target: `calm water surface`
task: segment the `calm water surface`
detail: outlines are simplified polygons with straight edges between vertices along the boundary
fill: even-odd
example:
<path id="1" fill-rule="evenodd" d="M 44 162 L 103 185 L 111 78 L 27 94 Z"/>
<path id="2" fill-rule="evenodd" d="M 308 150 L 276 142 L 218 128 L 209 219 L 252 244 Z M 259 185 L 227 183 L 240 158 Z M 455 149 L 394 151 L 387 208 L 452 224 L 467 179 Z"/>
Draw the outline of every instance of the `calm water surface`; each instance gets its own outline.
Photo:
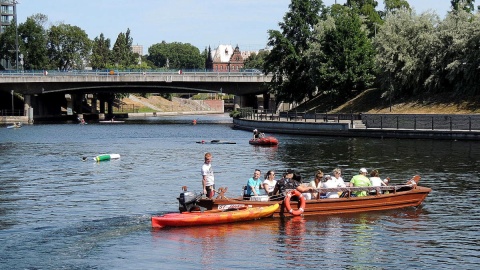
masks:
<path id="1" fill-rule="evenodd" d="M 262 269 L 293 268 L 384 269 L 477 269 L 480 261 L 480 205 L 479 192 L 480 142 L 317 137 L 274 134 L 282 143 L 277 147 L 255 147 L 248 144 L 251 132 L 231 129 L 231 119 L 225 115 L 207 116 L 154 118 L 115 125 L 90 123 L 84 126 L 73 124 L 38 124 L 15 130 L 0 126 L 0 269 L 236 269 L 252 267 Z M 379 169 L 382 177 L 390 176 L 394 183 L 402 183 L 414 174 L 422 175 L 421 184 L 434 190 L 420 207 L 392 211 L 321 217 L 274 218 L 246 223 L 178 229 L 151 230 L 150 216 L 177 211 L 176 199 L 183 185 L 199 192 L 201 188 L 200 166 L 206 151 L 212 152 L 217 187 L 230 187 L 226 195 L 236 196 L 256 168 L 266 171 L 272 168 L 280 173 L 289 168 L 294 168 L 310 181 L 316 168 L 330 171 L 337 166 L 343 168 L 345 180 L 349 180 L 360 167 Z M 96 163 L 90 158 L 103 153 L 118 153 L 123 157 L 119 160 Z M 196 144 L 197 140 L 229 140 L 237 143 L 224 145 Z M 190 125 L 193 118 L 198 119 L 198 125 Z M 81 156 L 88 156 L 90 161 L 82 162 Z"/>

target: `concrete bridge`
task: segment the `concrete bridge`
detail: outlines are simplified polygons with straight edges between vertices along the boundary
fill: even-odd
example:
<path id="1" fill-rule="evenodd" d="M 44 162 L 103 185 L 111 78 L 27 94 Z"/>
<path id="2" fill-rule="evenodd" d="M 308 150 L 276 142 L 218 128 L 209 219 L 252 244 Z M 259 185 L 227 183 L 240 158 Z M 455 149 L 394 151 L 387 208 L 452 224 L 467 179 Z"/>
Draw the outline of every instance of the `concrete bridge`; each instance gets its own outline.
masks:
<path id="1" fill-rule="evenodd" d="M 221 93 L 232 94 L 238 97 L 234 102 L 240 106 L 248 105 L 248 96 L 266 93 L 265 83 L 271 82 L 272 76 L 259 73 L 237 72 L 177 71 L 173 72 L 143 71 L 134 72 L 126 71 L 110 71 L 45 71 L 14 73 L 0 73 L 0 91 L 7 93 L 12 92 L 23 95 L 25 114 L 31 114 L 36 116 L 61 115 L 61 106 L 66 107 L 68 111 L 73 111 L 77 114 L 83 114 L 82 104 L 87 97 L 92 108 L 89 113 L 105 113 L 105 102 L 108 103 L 108 113 L 112 113 L 113 94 L 118 93 Z M 97 101 L 100 101 L 100 112 L 94 111 Z M 34 112 L 27 113 L 30 108 L 35 108 Z"/>

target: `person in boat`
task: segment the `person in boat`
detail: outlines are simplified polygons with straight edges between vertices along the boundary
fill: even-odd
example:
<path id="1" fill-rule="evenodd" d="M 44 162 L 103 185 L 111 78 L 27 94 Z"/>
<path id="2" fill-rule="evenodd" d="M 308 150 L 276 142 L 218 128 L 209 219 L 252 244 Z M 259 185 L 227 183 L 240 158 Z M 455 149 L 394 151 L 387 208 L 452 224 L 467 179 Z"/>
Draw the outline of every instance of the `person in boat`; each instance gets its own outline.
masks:
<path id="1" fill-rule="evenodd" d="M 202 180 L 203 194 L 205 194 L 208 198 L 212 198 L 214 194 L 215 187 L 214 182 L 214 175 L 211 160 L 212 162 L 212 154 L 208 152 L 207 152 L 204 157 L 204 163 L 201 168 Z"/>
<path id="2" fill-rule="evenodd" d="M 322 187 L 325 188 L 333 188 L 346 187 L 345 183 L 343 181 L 341 182 L 336 179 L 335 179 L 329 175 L 325 175 L 322 183 Z M 341 193 L 343 192 L 334 191 L 332 192 L 327 192 L 326 194 L 326 198 L 339 198 Z"/>
<path id="3" fill-rule="evenodd" d="M 387 186 L 387 185 L 379 176 L 379 171 L 375 169 L 373 169 L 370 173 L 370 181 L 372 185 L 372 187 L 376 187 Z M 369 193 L 372 195 L 378 194 L 377 193 L 377 191 L 373 191 Z M 382 193 L 384 192 L 379 192 Z"/>
<path id="4" fill-rule="evenodd" d="M 313 179 L 310 183 L 309 181 L 309 186 L 315 189 L 315 190 L 316 191 L 312 192 L 311 197 L 314 199 L 318 199 L 320 195 L 316 190 L 322 187 L 322 182 L 324 174 L 322 170 L 320 170 L 320 169 L 316 171 L 314 181 Z"/>
<path id="5" fill-rule="evenodd" d="M 368 172 L 365 168 L 361 168 L 358 175 L 356 175 L 351 179 L 350 183 L 350 187 L 365 187 L 372 186 L 372 185 L 369 178 L 367 177 L 366 176 Z M 365 191 L 356 191 L 352 192 L 354 196 L 360 197 L 367 196 L 369 192 Z"/>
<path id="6" fill-rule="evenodd" d="M 255 140 L 259 138 L 260 138 L 260 132 L 256 129 L 254 129 L 253 132 L 253 139 Z"/>
<path id="7" fill-rule="evenodd" d="M 260 179 L 261 175 L 261 171 L 257 169 L 255 169 L 252 179 L 251 177 L 247 182 L 246 192 L 245 197 L 250 198 L 248 197 L 255 196 L 259 196 L 262 184 L 262 180 Z"/>
<path id="8" fill-rule="evenodd" d="M 283 200 L 286 195 L 287 190 L 294 189 L 295 189 L 303 193 L 314 191 L 315 190 L 311 187 L 301 185 L 301 182 L 298 181 L 294 179 L 295 171 L 291 169 L 288 169 L 283 178 L 277 181 L 273 193 L 272 197 L 273 196 L 272 200 Z M 295 178 L 299 179 L 298 178 L 298 174 Z"/>
<path id="9" fill-rule="evenodd" d="M 273 170 L 269 170 L 264 177 L 265 179 L 263 183 L 263 187 L 265 191 L 266 194 L 268 194 L 268 196 L 272 196 L 277 180 L 273 179 L 275 178 L 275 173 Z"/>
<path id="10" fill-rule="evenodd" d="M 332 180 L 336 182 L 338 187 L 346 187 L 346 185 L 343 178 L 342 177 L 342 173 L 341 169 L 337 167 L 332 171 L 332 175 L 331 176 Z M 341 197 L 345 196 L 349 193 L 347 192 L 338 192 L 338 195 Z"/>

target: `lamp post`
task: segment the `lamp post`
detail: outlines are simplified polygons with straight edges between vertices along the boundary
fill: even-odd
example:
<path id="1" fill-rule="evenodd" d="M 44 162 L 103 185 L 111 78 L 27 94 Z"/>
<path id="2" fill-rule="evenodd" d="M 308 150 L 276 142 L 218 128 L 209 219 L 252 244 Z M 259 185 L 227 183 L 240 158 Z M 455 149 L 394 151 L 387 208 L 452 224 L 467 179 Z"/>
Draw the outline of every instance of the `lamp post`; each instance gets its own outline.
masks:
<path id="1" fill-rule="evenodd" d="M 18 26 L 17 11 L 17 7 L 18 1 L 17 0 L 13 0 L 12 2 L 14 10 L 15 28 L 15 37 L 16 55 L 15 63 L 16 65 L 16 70 L 18 73 L 18 66 L 19 54 L 19 50 L 18 31 Z M 13 93 L 12 95 L 12 100 L 13 98 Z"/>

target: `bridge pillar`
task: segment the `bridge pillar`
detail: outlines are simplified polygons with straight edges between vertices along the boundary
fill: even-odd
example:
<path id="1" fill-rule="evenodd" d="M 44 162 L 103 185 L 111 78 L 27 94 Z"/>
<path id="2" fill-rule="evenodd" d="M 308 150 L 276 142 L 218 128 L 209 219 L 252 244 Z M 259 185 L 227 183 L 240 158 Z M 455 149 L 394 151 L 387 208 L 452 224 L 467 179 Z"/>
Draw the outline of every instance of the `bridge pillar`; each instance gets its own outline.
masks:
<path id="1" fill-rule="evenodd" d="M 67 115 L 72 115 L 73 113 L 74 108 L 72 107 L 74 106 L 73 103 L 74 101 L 71 94 L 65 94 L 65 98 L 67 102 L 67 108 L 66 106 L 67 111 Z"/>
<path id="2" fill-rule="evenodd" d="M 24 112 L 25 116 L 27 116 L 28 123 L 31 124 L 34 122 L 33 115 L 32 99 L 31 95 L 24 95 Z"/>
<path id="3" fill-rule="evenodd" d="M 91 100 L 91 112 L 92 114 L 96 114 L 97 112 L 97 99 L 96 95 L 93 95 L 90 100 Z"/>

